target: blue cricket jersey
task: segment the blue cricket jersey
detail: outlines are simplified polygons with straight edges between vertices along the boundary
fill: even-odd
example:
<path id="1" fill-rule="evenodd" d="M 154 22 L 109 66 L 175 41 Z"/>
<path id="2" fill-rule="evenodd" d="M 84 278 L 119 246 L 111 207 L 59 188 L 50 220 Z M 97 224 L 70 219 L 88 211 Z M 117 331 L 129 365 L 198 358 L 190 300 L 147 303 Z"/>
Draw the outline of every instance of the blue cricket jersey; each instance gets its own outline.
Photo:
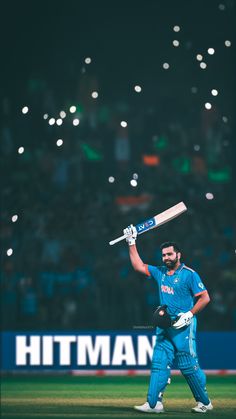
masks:
<path id="1" fill-rule="evenodd" d="M 186 312 L 192 309 L 195 303 L 195 297 L 206 291 L 206 288 L 198 274 L 192 269 L 182 263 L 173 275 L 168 275 L 168 270 L 165 266 L 157 267 L 150 265 L 146 265 L 147 271 L 147 275 L 152 277 L 157 281 L 160 305 L 167 304 L 169 314 L 174 316 L 182 312 Z"/>

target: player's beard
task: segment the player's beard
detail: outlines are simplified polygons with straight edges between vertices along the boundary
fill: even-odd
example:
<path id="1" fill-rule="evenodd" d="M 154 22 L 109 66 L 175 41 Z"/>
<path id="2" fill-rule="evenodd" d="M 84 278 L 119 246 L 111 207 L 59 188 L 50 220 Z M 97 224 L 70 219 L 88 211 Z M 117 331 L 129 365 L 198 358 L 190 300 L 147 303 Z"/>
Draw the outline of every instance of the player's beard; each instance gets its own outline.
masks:
<path id="1" fill-rule="evenodd" d="M 164 262 L 164 263 L 169 271 L 170 270 L 171 270 L 177 267 L 179 262 L 179 260 L 177 256 L 176 257 L 174 260 L 169 260 Z"/>

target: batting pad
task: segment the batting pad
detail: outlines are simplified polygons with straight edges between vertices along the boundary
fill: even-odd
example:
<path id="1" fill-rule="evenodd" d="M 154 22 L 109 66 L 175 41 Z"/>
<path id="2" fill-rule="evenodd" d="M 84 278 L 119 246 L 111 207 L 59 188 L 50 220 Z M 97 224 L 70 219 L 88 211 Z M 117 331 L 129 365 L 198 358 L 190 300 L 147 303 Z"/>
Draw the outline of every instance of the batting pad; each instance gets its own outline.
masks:
<path id="1" fill-rule="evenodd" d="M 199 366 L 197 358 L 192 357 L 189 353 L 181 352 L 177 354 L 178 366 L 185 378 L 189 386 L 196 401 L 199 401 L 206 405 L 210 403 L 207 392 L 205 386 L 206 380 L 205 375 Z"/>
<path id="2" fill-rule="evenodd" d="M 166 352 L 160 345 L 156 346 L 153 354 L 151 375 L 148 392 L 147 400 L 151 408 L 154 408 L 157 402 L 162 400 L 162 395 L 170 377 L 170 369 L 168 357 Z"/>

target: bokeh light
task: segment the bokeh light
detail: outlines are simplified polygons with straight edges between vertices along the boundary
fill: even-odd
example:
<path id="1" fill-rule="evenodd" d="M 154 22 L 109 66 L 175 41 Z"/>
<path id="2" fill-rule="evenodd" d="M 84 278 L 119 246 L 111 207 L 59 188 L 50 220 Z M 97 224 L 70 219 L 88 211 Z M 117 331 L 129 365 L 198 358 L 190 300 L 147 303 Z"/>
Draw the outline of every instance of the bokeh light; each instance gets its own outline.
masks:
<path id="1" fill-rule="evenodd" d="M 218 94 L 218 90 L 217 89 L 213 89 L 212 88 L 211 93 L 213 96 L 217 96 Z"/>
<path id="2" fill-rule="evenodd" d="M 170 66 L 169 63 L 165 62 L 164 64 L 163 62 L 163 67 L 165 70 L 169 69 Z"/>
<path id="3" fill-rule="evenodd" d="M 201 54 L 197 54 L 196 58 L 198 61 L 202 61 L 203 57 Z"/>
<path id="4" fill-rule="evenodd" d="M 58 139 L 56 143 L 57 146 L 59 147 L 63 145 L 63 140 L 62 139 Z"/>
<path id="5" fill-rule="evenodd" d="M 61 126 L 63 122 L 64 121 L 60 118 L 59 117 L 56 121 L 56 124 L 59 126 Z"/>
<path id="6" fill-rule="evenodd" d="M 25 105 L 22 109 L 22 113 L 25 114 L 27 114 L 29 110 L 30 109 L 26 106 Z"/>
<path id="7" fill-rule="evenodd" d="M 218 7 L 220 11 L 224 11 L 225 9 L 225 5 L 221 3 L 218 5 Z"/>
<path id="8" fill-rule="evenodd" d="M 76 111 L 76 106 L 73 105 L 69 107 L 71 108 L 69 109 L 70 113 L 75 113 Z"/>
<path id="9" fill-rule="evenodd" d="M 63 109 L 61 112 L 60 110 L 60 116 L 63 120 L 66 116 L 66 113 Z"/>
<path id="10" fill-rule="evenodd" d="M 50 124 L 48 125 L 52 125 L 51 126 L 55 124 L 55 118 L 50 118 L 48 123 Z"/>
<path id="11" fill-rule="evenodd" d="M 24 147 L 22 146 L 18 148 L 18 152 L 19 154 L 23 154 L 24 152 Z"/>
<path id="12" fill-rule="evenodd" d="M 211 103 L 207 102 L 205 104 L 205 108 L 208 110 L 210 110 L 212 107 Z"/>
<path id="13" fill-rule="evenodd" d="M 209 192 L 205 194 L 205 196 L 207 200 L 211 200 L 214 199 L 214 194 L 210 192 Z"/>
<path id="14" fill-rule="evenodd" d="M 121 121 L 120 125 L 124 128 L 127 127 L 127 122 L 125 121 Z"/>
<path id="15" fill-rule="evenodd" d="M 98 98 L 98 92 L 97 91 L 93 91 L 91 95 L 93 99 L 94 97 L 94 99 Z"/>
<path id="16" fill-rule="evenodd" d="M 173 27 L 173 31 L 175 32 L 179 32 L 180 30 L 180 26 L 176 25 Z"/>
<path id="17" fill-rule="evenodd" d="M 14 249 L 11 248 L 7 249 L 7 253 L 6 251 L 7 256 L 11 256 L 13 254 L 13 250 Z"/>
<path id="18" fill-rule="evenodd" d="M 73 125 L 76 126 L 78 126 L 80 124 L 80 120 L 77 118 L 76 117 L 73 121 Z"/>
<path id="19" fill-rule="evenodd" d="M 18 215 L 16 214 L 12 216 L 12 222 L 16 222 L 18 219 Z"/>
<path id="20" fill-rule="evenodd" d="M 173 46 L 178 47 L 180 43 L 179 42 L 178 40 L 173 40 Z"/>
<path id="21" fill-rule="evenodd" d="M 130 181 L 130 183 L 132 187 L 136 187 L 137 185 L 137 180 L 133 179 Z"/>
<path id="22" fill-rule="evenodd" d="M 215 52 L 214 48 L 208 48 L 208 51 L 207 51 L 209 55 L 213 55 Z"/>

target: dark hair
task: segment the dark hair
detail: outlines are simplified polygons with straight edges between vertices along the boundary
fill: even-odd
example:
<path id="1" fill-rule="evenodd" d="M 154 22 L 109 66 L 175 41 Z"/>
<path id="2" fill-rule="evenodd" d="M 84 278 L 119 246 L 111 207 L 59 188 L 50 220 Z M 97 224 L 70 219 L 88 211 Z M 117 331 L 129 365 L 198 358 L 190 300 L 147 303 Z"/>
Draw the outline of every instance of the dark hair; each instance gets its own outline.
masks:
<path id="1" fill-rule="evenodd" d="M 165 248 L 173 246 L 173 247 L 176 253 L 177 252 L 181 252 L 181 250 L 177 243 L 176 242 L 168 241 L 169 242 L 165 242 L 161 244 L 160 249 L 163 250 Z"/>

